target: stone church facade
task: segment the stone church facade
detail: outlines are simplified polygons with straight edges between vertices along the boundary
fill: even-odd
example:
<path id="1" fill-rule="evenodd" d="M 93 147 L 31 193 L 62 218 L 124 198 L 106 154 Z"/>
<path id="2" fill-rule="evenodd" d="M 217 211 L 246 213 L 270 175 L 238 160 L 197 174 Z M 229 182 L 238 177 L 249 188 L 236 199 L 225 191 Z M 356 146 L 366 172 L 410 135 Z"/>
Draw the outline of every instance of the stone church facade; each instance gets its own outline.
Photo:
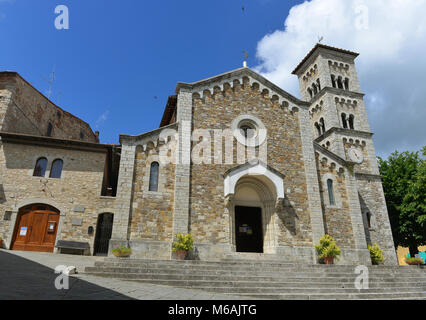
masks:
<path id="1" fill-rule="evenodd" d="M 292 73 L 299 78 L 301 99 L 294 97 L 249 68 L 245 67 L 193 83 L 178 83 L 175 94 L 169 97 L 159 129 L 136 136 L 120 135 L 120 145 L 101 144 L 97 133 L 93 133 L 86 123 L 55 106 L 18 75 L 10 72 L 0 73 L 1 144 L 0 163 L 2 183 L 0 233 L 8 249 L 44 251 L 58 250 L 55 245 L 59 240 L 89 243 L 91 254 L 111 252 L 111 248 L 123 245 L 131 247 L 135 258 L 168 259 L 173 257 L 171 245 L 176 233 L 191 233 L 195 241 L 193 258 L 207 260 L 247 257 L 271 257 L 295 262 L 318 263 L 313 245 L 326 233 L 331 235 L 342 249 L 341 264 L 371 264 L 367 244 L 376 243 L 384 250 L 387 265 L 397 265 L 397 260 L 371 132 L 355 66 L 356 53 L 323 45 L 318 43 Z M 107 251 L 99 244 L 107 219 L 110 223 Z M 40 237 L 31 236 L 38 222 Z"/>

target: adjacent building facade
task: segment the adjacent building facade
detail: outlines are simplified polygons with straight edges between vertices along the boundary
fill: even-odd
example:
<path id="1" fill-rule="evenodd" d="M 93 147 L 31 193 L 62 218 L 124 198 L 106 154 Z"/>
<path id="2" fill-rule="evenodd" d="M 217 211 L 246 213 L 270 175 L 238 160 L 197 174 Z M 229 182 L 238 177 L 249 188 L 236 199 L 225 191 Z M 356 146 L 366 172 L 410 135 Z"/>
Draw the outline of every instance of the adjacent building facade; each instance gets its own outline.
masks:
<path id="1" fill-rule="evenodd" d="M 367 244 L 376 243 L 384 250 L 387 265 L 396 265 L 397 260 L 370 128 L 354 62 L 357 53 L 317 44 L 293 72 L 299 79 L 301 99 L 294 97 L 249 68 L 245 67 L 193 83 L 178 83 L 175 94 L 169 97 L 159 129 L 138 136 L 120 135 L 120 146 L 102 144 L 87 124 L 56 107 L 15 73 L 0 74 L 0 106 L 2 111 L 1 146 L 1 170 L 3 198 L 0 205 L 4 216 L 0 224 L 0 233 L 8 249 L 53 251 L 58 239 L 90 243 L 90 254 L 100 254 L 120 245 L 131 246 L 135 258 L 170 259 L 172 255 L 172 242 L 177 233 L 191 233 L 195 241 L 195 250 L 192 258 L 207 260 L 256 254 L 298 262 L 318 263 L 313 245 L 325 234 L 330 234 L 342 249 L 341 264 L 371 264 Z M 42 238 L 50 244 L 44 246 Z M 17 116 L 22 111 L 25 117 Z"/>

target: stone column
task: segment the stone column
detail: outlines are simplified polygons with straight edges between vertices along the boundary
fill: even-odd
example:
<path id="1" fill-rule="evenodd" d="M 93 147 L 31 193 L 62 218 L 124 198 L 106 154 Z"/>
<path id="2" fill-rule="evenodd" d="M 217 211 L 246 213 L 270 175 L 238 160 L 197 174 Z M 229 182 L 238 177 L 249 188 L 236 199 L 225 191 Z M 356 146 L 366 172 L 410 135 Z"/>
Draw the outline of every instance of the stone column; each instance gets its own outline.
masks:
<path id="1" fill-rule="evenodd" d="M 174 200 L 173 231 L 174 235 L 178 233 L 186 234 L 189 230 L 189 207 L 191 156 L 191 144 L 192 122 L 192 91 L 182 88 L 181 89 L 178 95 L 177 108 L 177 120 L 179 124 L 178 133 L 178 147 L 176 155 L 177 159 L 176 167 L 175 190 Z"/>
<path id="2" fill-rule="evenodd" d="M 368 249 L 362 214 L 360 202 L 358 193 L 356 180 L 354 174 L 346 170 L 345 175 L 347 188 L 348 200 L 349 204 L 352 227 L 353 237 L 355 246 L 355 250 L 357 254 L 358 258 L 358 263 L 366 265 L 372 265 L 371 261 L 370 254 Z"/>
<path id="3" fill-rule="evenodd" d="M 306 180 L 308 200 L 310 213 L 313 245 L 318 244 L 320 239 L 325 233 L 322 209 L 321 206 L 321 202 L 319 190 L 319 185 L 314 150 L 313 143 L 313 139 L 310 127 L 309 111 L 301 107 L 299 110 L 299 123 L 304 161 Z"/>
<path id="4" fill-rule="evenodd" d="M 117 192 L 115 210 L 114 221 L 110 250 L 115 246 L 128 245 L 129 235 L 129 220 L 131 212 L 132 191 L 136 151 L 136 146 L 128 145 L 123 142 L 121 156 Z"/>

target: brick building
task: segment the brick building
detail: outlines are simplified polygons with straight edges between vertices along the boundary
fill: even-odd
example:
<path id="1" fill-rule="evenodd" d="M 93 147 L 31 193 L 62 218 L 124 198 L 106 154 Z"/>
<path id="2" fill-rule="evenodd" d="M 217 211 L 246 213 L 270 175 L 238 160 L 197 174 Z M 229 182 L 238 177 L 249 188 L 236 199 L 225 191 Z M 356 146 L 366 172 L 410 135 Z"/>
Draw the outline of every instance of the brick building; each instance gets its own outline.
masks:
<path id="1" fill-rule="evenodd" d="M 367 244 L 377 242 L 384 251 L 387 265 L 396 265 L 397 261 L 370 128 L 355 66 L 356 53 L 323 45 L 317 44 L 293 72 L 299 79 L 302 100 L 289 94 L 249 68 L 245 67 L 193 83 L 178 83 L 175 94 L 169 97 L 159 129 L 136 136 L 120 135 L 120 146 L 99 143 L 99 138 L 86 123 L 55 106 L 15 73 L 7 72 L 0 73 L 1 146 L 0 163 L 2 181 L 0 235 L 9 249 L 52 251 L 58 239 L 89 243 L 91 254 L 107 253 L 102 241 L 109 240 L 109 249 L 121 245 L 131 246 L 134 257 L 164 259 L 172 258 L 171 244 L 176 233 L 191 233 L 195 241 L 195 258 L 207 260 L 227 257 L 256 256 L 278 257 L 290 261 L 313 263 L 317 261 L 313 246 L 326 232 L 334 237 L 342 250 L 341 264 L 371 264 Z"/>

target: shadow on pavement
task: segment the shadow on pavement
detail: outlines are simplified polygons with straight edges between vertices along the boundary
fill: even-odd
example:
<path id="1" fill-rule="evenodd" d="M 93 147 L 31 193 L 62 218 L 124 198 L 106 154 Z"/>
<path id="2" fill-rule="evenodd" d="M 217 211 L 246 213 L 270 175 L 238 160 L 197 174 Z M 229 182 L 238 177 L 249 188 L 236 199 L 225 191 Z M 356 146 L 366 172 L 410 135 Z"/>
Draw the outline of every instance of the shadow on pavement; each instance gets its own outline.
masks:
<path id="1" fill-rule="evenodd" d="M 55 280 L 59 275 L 52 269 L 15 255 L 0 251 L 0 299 L 3 300 L 132 300 L 134 299 L 114 291 L 88 282 L 71 276 L 69 278 L 69 290 L 57 290 L 55 286 Z"/>

